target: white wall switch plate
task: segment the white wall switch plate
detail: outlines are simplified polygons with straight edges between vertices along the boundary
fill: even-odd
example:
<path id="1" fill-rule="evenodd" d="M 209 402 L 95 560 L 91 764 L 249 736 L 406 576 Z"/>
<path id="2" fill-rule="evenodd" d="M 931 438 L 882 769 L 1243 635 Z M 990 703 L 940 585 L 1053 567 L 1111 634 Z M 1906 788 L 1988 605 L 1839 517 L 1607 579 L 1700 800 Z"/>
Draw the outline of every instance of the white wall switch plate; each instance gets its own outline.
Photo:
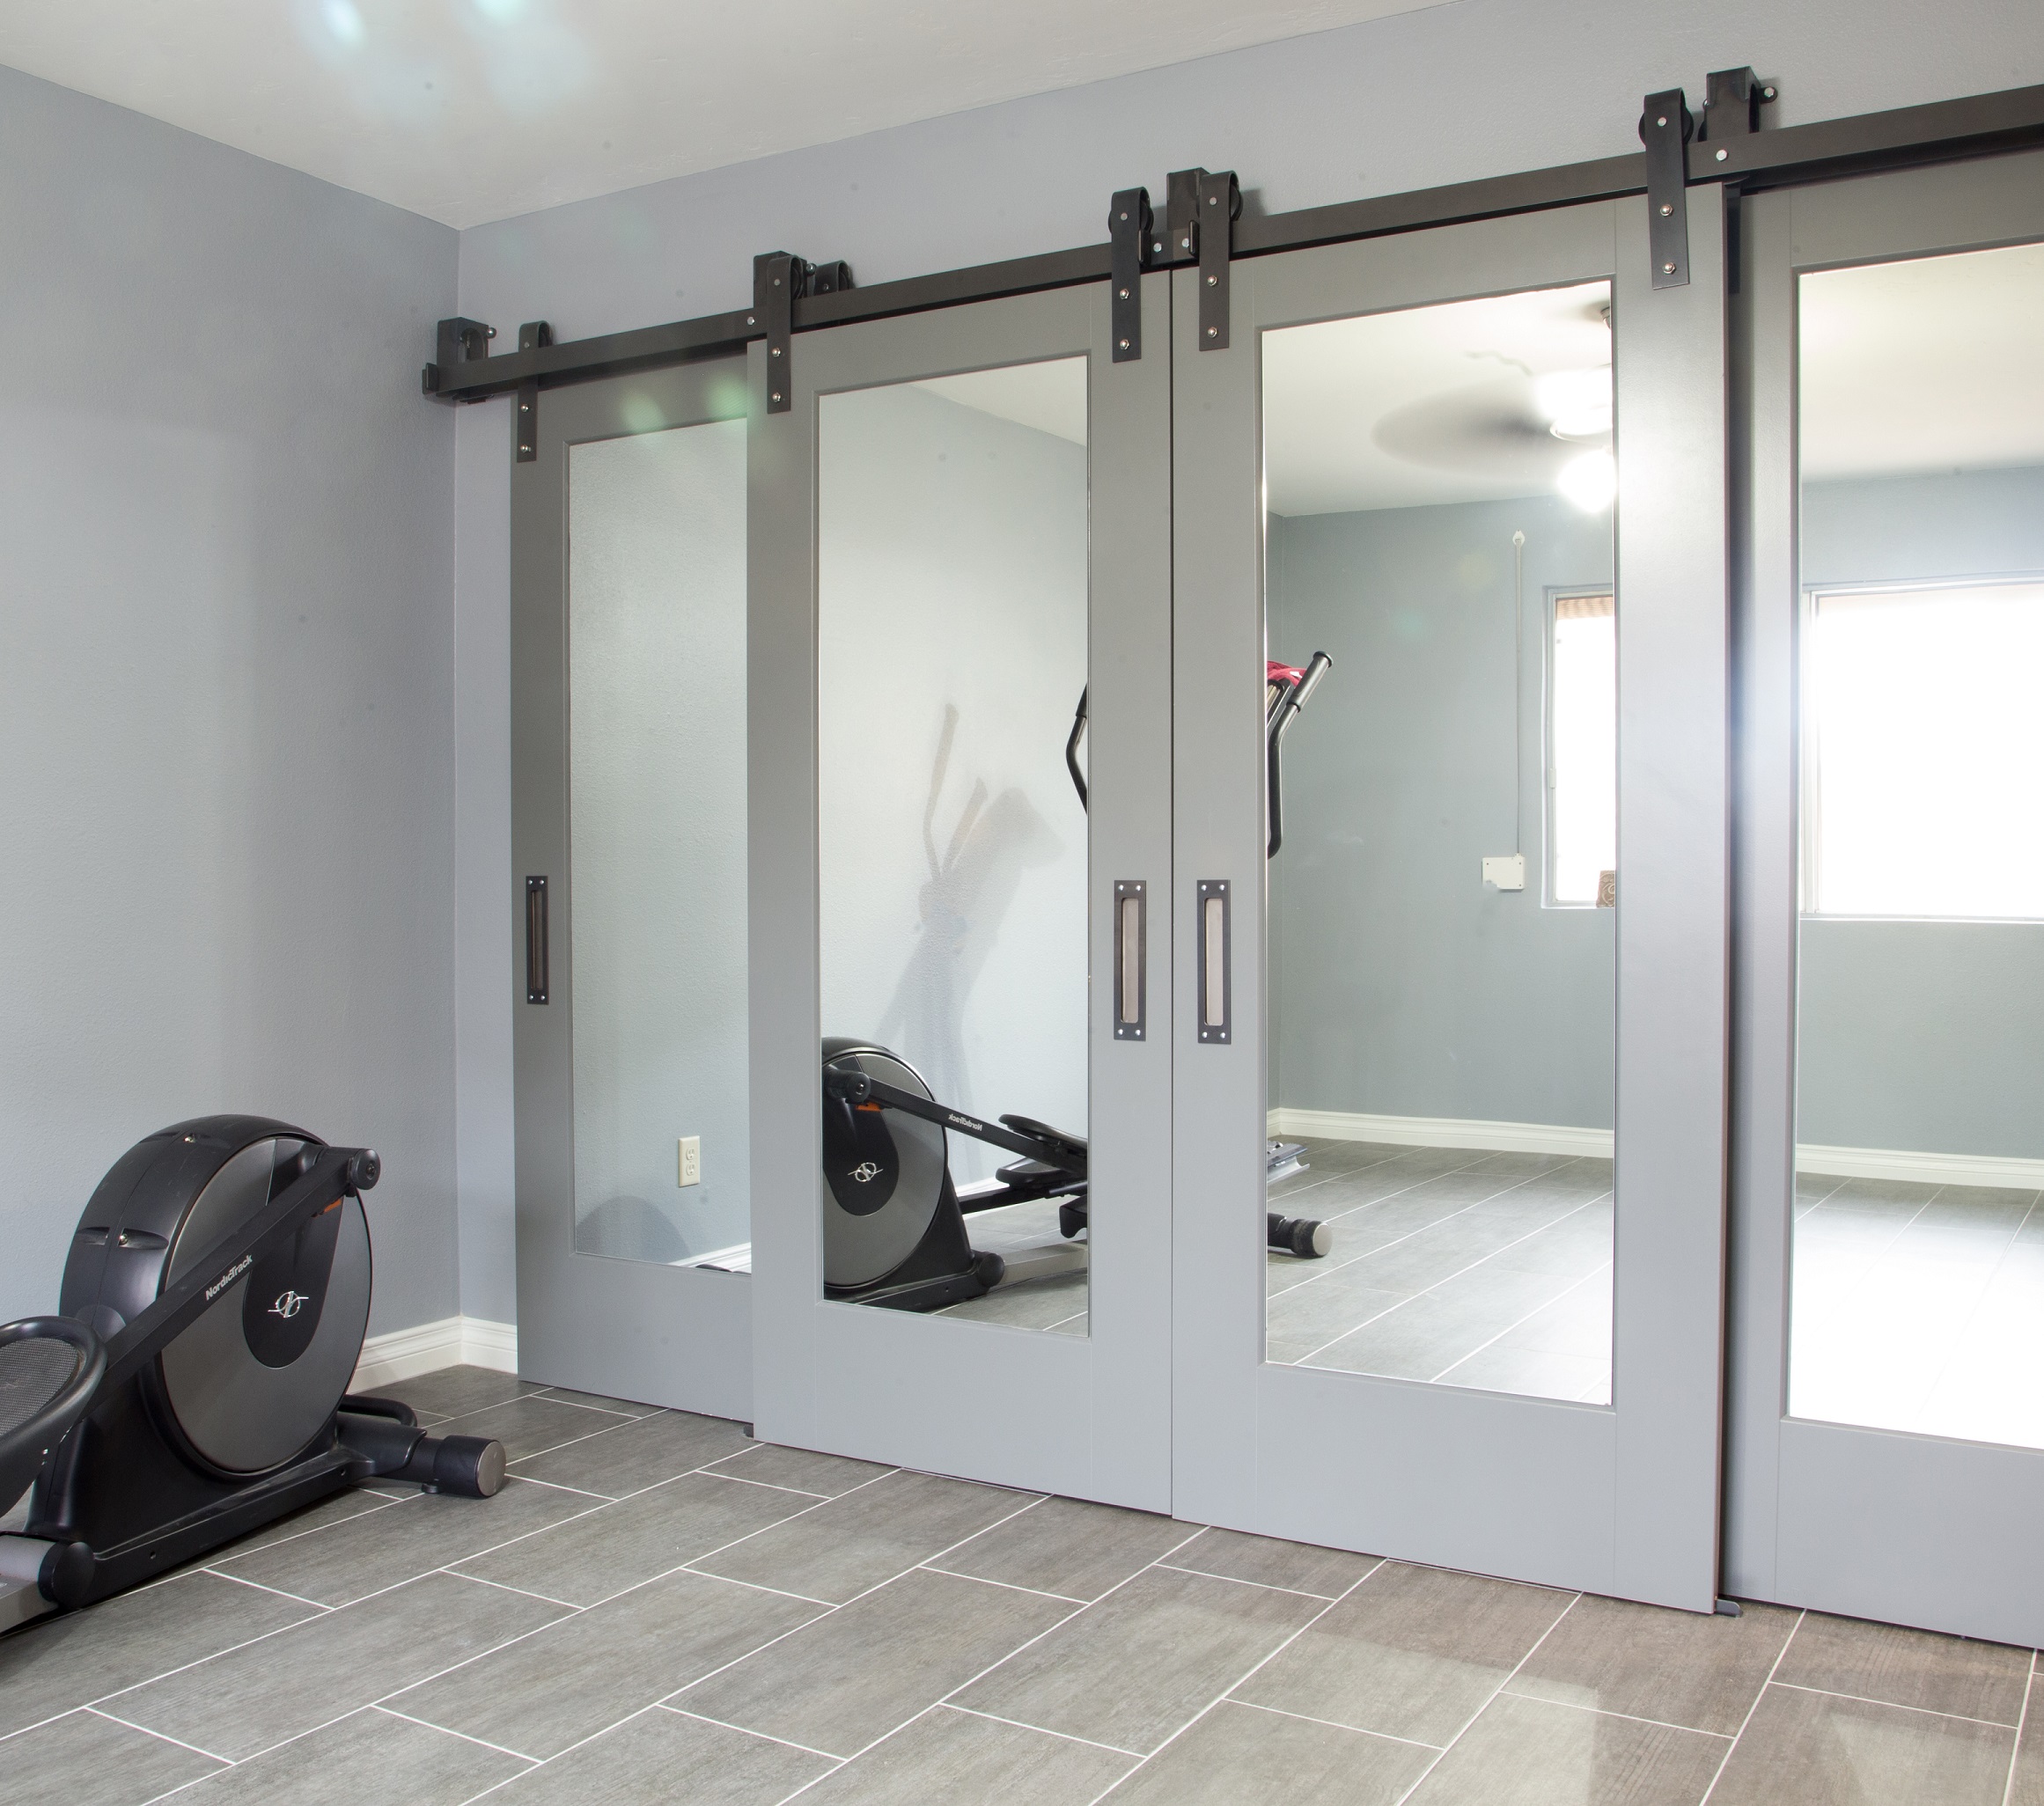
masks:
<path id="1" fill-rule="evenodd" d="M 680 1137 L 678 1143 L 678 1186 L 684 1188 L 700 1184 L 700 1136 Z"/>
<path id="2" fill-rule="evenodd" d="M 1482 880 L 1501 891 L 1522 891 L 1525 887 L 1525 857 L 1521 853 L 1507 855 L 1487 855 L 1482 859 Z"/>

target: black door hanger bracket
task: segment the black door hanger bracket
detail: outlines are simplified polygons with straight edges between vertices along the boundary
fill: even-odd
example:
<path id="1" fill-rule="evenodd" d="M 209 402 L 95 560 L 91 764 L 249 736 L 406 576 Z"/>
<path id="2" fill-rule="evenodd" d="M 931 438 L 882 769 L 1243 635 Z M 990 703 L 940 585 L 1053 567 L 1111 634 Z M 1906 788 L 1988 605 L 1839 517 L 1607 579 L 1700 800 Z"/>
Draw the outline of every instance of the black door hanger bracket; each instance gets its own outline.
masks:
<path id="1" fill-rule="evenodd" d="M 1687 108 L 1682 89 L 1647 95 L 1638 132 L 1645 150 L 1652 287 L 1658 290 L 1687 285 L 1690 278 L 1686 197 L 1688 143 L 1694 132 L 1694 120 Z"/>
<path id="2" fill-rule="evenodd" d="M 1708 76 L 1704 112 L 1700 122 L 1689 113 L 1682 89 L 1647 95 L 1638 131 L 1645 153 L 1652 287 L 1658 289 L 1685 286 L 1690 280 L 1686 199 L 1692 140 L 1708 150 L 1711 162 L 1724 163 L 1731 158 L 1732 143 L 1762 129 L 1761 108 L 1777 99 L 1776 85 L 1761 81 L 1749 66 L 1712 72 Z"/>
<path id="3" fill-rule="evenodd" d="M 1139 187 L 1115 192 L 1109 211 L 1112 362 L 1138 361 L 1142 355 L 1141 274 L 1150 260 L 1154 220 L 1147 188 Z"/>
<path id="4" fill-rule="evenodd" d="M 1198 186 L 1198 342 L 1201 352 L 1227 349 L 1230 341 L 1229 273 L 1234 221 L 1242 209 L 1239 187 L 1233 171 L 1202 175 Z"/>
<path id="5" fill-rule="evenodd" d="M 746 325 L 762 327 L 767 344 L 766 413 L 787 413 L 792 406 L 791 356 L 794 303 L 805 296 L 835 293 L 854 286 L 849 266 L 841 261 L 815 265 L 785 252 L 774 252 L 754 257 L 754 305 Z"/>
<path id="6" fill-rule="evenodd" d="M 536 376 L 526 379 L 518 387 L 516 422 L 516 461 L 522 463 L 535 461 L 537 455 L 539 411 L 539 384 Z M 518 338 L 519 351 L 531 351 L 553 344 L 551 324 L 542 320 L 520 325 Z"/>

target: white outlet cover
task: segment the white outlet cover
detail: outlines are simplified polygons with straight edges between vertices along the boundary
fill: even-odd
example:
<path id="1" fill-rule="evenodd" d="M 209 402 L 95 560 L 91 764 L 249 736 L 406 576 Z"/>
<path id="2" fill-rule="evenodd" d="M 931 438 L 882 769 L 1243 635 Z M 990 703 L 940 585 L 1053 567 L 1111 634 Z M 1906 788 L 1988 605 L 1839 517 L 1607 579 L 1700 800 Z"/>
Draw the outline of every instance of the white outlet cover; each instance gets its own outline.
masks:
<path id="1" fill-rule="evenodd" d="M 1482 880 L 1501 891 L 1522 891 L 1525 887 L 1525 857 L 1521 853 L 1507 855 L 1486 855 L 1482 860 Z"/>
<path id="2" fill-rule="evenodd" d="M 700 1137 L 680 1137 L 678 1142 L 678 1186 L 685 1188 L 700 1184 Z"/>

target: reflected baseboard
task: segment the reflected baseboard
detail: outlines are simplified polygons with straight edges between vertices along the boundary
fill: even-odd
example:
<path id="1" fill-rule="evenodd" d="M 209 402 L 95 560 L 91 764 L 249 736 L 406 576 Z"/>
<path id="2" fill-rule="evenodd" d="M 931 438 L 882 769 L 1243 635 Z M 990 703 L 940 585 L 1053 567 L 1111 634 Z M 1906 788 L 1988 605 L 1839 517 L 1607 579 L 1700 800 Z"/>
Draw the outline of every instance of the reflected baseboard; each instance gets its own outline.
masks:
<path id="1" fill-rule="evenodd" d="M 1268 1112 L 1267 1133 L 1273 1136 L 1496 1151 L 1612 1157 L 1614 1137 L 1611 1130 L 1562 1125 L 1394 1116 L 1280 1107 Z"/>
<path id="2" fill-rule="evenodd" d="M 517 1372 L 517 1325 L 456 1315 L 427 1324 L 367 1337 L 349 1389 L 357 1393 L 456 1365 L 470 1365 L 505 1373 Z"/>
<path id="3" fill-rule="evenodd" d="M 1893 1180 L 1925 1184 L 2036 1190 L 2044 1188 L 2044 1159 L 1803 1144 L 1797 1147 L 1798 1171 L 1838 1177 Z"/>

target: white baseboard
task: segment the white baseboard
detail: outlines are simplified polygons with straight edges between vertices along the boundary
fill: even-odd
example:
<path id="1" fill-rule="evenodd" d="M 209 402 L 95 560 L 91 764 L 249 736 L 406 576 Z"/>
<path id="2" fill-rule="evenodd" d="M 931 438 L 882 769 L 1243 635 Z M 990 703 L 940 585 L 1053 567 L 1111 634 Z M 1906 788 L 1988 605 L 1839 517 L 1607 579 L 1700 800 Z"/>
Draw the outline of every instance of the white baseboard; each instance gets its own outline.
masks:
<path id="1" fill-rule="evenodd" d="M 460 1316 L 365 1338 L 350 1390 L 361 1391 L 459 1364 L 473 1365 L 506 1373 L 517 1372 L 517 1325 Z"/>
<path id="2" fill-rule="evenodd" d="M 1267 1134 L 1275 1138 L 1305 1138 L 1400 1145 L 1612 1157 L 1614 1132 L 1564 1126 L 1378 1115 L 1279 1107 L 1268 1112 Z M 2044 1159 L 1798 1144 L 1796 1166 L 1804 1172 L 1926 1184 L 2044 1190 Z"/>
<path id="3" fill-rule="evenodd" d="M 1612 1130 L 1568 1126 L 1367 1114 L 1281 1107 L 1268 1112 L 1268 1134 L 1282 1138 L 1307 1138 L 1412 1146 L 1612 1157 L 1614 1141 Z"/>
<path id="4" fill-rule="evenodd" d="M 2044 1190 L 2044 1159 L 1798 1144 L 1797 1149 L 1798 1171 L 1839 1177 L 1899 1180 L 1923 1184 Z"/>

